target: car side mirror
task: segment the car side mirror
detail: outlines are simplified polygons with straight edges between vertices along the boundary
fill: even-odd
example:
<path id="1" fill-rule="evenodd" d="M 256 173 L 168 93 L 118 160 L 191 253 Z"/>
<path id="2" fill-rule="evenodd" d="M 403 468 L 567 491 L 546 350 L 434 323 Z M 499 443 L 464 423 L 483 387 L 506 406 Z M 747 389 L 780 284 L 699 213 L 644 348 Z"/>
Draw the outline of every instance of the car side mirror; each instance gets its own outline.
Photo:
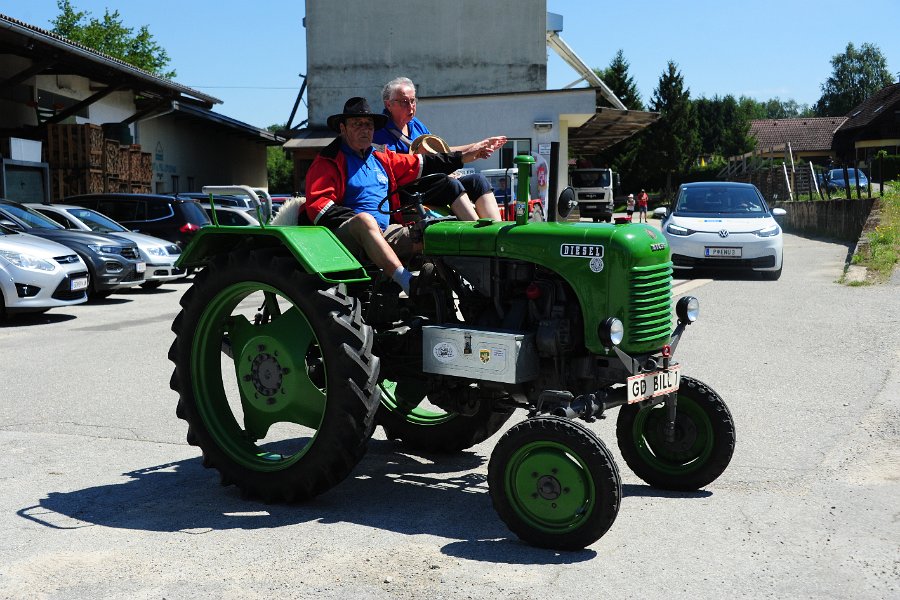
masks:
<path id="1" fill-rule="evenodd" d="M 9 229 L 21 232 L 24 232 L 24 228 L 19 224 L 9 220 L 4 219 L 0 219 L 0 224 Z"/>
<path id="2" fill-rule="evenodd" d="M 787 212 L 785 209 L 778 207 L 772 209 L 772 214 L 774 217 L 778 217 L 783 216 L 787 214 Z"/>
<path id="3" fill-rule="evenodd" d="M 653 215 L 657 217 L 662 218 L 666 217 L 668 213 L 668 211 L 667 207 L 659 207 L 655 209 L 654 208 Z"/>
<path id="4" fill-rule="evenodd" d="M 574 188 L 570 187 L 566 187 L 560 194 L 558 198 L 556 211 L 558 219 L 562 220 L 566 220 L 576 205 Z"/>

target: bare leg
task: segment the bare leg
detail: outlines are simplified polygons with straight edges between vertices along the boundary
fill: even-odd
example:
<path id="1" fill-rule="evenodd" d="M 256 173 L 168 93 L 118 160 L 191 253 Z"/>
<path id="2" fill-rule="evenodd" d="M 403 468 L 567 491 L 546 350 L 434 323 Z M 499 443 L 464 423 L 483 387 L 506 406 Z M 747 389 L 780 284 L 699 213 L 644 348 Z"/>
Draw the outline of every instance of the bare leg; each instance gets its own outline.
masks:
<path id="1" fill-rule="evenodd" d="M 475 203 L 475 211 L 480 218 L 489 218 L 495 221 L 501 221 L 500 213 L 496 198 L 493 192 L 488 192 L 477 199 Z"/>
<path id="2" fill-rule="evenodd" d="M 474 221 L 478 219 L 478 215 L 475 208 L 469 199 L 467 194 L 463 193 L 452 202 L 450 206 L 451 210 L 458 219 L 462 221 Z"/>
<path id="3" fill-rule="evenodd" d="M 374 217 L 367 213 L 360 213 L 351 218 L 346 226 L 350 228 L 349 232 L 362 247 L 366 254 L 386 275 L 391 276 L 398 267 L 403 265 L 394 251 L 383 237 L 380 227 Z"/>

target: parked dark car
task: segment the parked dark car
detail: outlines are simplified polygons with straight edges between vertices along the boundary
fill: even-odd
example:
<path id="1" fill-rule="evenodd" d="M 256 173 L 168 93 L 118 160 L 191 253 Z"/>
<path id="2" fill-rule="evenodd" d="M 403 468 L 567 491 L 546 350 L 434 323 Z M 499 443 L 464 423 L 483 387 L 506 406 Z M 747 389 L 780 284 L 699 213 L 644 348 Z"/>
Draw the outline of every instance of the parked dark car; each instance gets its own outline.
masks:
<path id="1" fill-rule="evenodd" d="M 184 248 L 200 228 L 210 223 L 208 216 L 200 204 L 194 199 L 170 195 L 107 193 L 73 196 L 65 198 L 63 203 L 90 208 L 107 216 L 133 231 L 150 235 L 175 243 Z"/>
<path id="2" fill-rule="evenodd" d="M 87 265 L 90 276 L 89 295 L 103 297 L 113 293 L 116 289 L 137 285 L 143 282 L 146 264 L 141 258 L 137 245 L 132 241 L 109 234 L 101 234 L 93 232 L 67 230 L 47 217 L 17 202 L 0 198 L 0 223 L 6 227 L 59 243 L 74 250 Z"/>
<path id="3" fill-rule="evenodd" d="M 843 169 L 831 169 L 825 173 L 824 182 L 829 192 L 834 192 L 846 189 L 847 185 L 844 179 L 844 173 Z M 869 183 L 867 177 L 863 171 L 853 168 L 848 168 L 847 170 L 851 189 L 855 189 L 857 184 L 857 177 L 859 180 L 859 186 L 862 188 L 867 188 Z"/>

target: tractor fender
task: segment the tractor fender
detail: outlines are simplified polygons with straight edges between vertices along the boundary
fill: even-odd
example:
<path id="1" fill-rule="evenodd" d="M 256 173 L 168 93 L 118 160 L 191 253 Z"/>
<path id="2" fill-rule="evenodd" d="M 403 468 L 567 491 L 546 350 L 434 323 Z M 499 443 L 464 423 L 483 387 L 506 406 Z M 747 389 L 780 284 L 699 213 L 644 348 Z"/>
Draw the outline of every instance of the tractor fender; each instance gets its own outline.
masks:
<path id="1" fill-rule="evenodd" d="M 277 247 L 282 246 L 288 249 L 307 273 L 315 274 L 328 283 L 347 283 L 365 281 L 370 279 L 365 270 L 359 262 L 331 231 L 324 227 L 314 226 L 267 226 L 263 227 L 217 226 L 207 226 L 200 229 L 177 261 L 176 266 L 180 268 L 202 268 L 215 256 L 228 253 L 240 245 L 255 248 Z"/>

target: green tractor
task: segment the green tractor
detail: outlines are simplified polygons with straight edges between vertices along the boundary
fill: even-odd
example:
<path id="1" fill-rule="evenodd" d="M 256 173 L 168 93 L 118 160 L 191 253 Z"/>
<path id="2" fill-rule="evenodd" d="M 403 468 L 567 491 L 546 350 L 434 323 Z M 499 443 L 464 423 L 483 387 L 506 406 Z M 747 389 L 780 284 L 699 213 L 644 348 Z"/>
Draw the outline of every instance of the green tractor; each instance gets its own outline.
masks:
<path id="1" fill-rule="evenodd" d="M 188 422 L 187 442 L 202 449 L 204 465 L 218 470 L 223 484 L 235 484 L 244 495 L 268 502 L 303 501 L 325 492 L 347 477 L 361 459 L 376 425 L 413 452 L 453 453 L 483 442 L 502 429 L 517 408 L 528 414 L 504 433 L 493 450 L 488 467 L 489 490 L 496 512 L 515 534 L 530 544 L 555 549 L 578 550 L 598 540 L 615 521 L 622 496 L 621 479 L 612 454 L 600 438 L 576 419 L 591 422 L 617 407 L 616 437 L 623 459 L 636 475 L 655 488 L 690 491 L 707 486 L 724 472 L 734 452 L 735 428 L 728 407 L 709 386 L 683 374 L 673 355 L 686 327 L 698 317 L 697 299 L 681 297 L 672 316 L 672 270 L 666 241 L 656 228 L 633 223 L 528 222 L 523 209 L 513 222 L 434 220 L 423 222 L 424 257 L 435 269 L 432 282 L 410 298 L 375 268 L 362 265 L 326 228 L 312 226 L 204 227 L 181 257 L 178 267 L 199 269 L 172 326 L 176 337 L 169 355 L 175 366 L 170 385 L 179 395 L 177 415 Z M 532 157 L 519 156 L 519 197 L 526 197 Z M 558 214 L 564 218 L 573 205 L 574 193 L 569 188 L 559 196 Z M 404 209 L 421 209 L 422 193 L 411 193 Z"/>

